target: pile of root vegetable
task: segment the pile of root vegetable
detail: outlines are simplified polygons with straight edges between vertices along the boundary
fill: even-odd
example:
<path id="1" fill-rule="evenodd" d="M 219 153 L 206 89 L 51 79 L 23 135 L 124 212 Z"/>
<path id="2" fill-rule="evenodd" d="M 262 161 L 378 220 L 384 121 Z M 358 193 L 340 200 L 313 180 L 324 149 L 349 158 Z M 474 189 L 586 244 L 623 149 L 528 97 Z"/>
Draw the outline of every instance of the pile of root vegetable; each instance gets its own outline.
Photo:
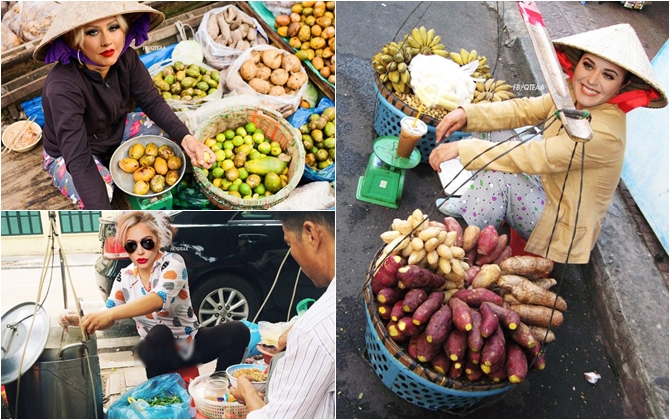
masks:
<path id="1" fill-rule="evenodd" d="M 386 245 L 374 265 L 371 283 L 379 317 L 388 322 L 386 328 L 390 337 L 403 346 L 412 357 L 448 378 L 497 383 L 506 380 L 512 383 L 522 382 L 531 368 L 544 369 L 545 362 L 543 346 L 556 338 L 550 328 L 561 326 L 567 305 L 563 299 L 547 289 L 556 285 L 556 281 L 546 277 L 553 271 L 553 261 L 535 256 L 513 256 L 506 233 L 499 235 L 495 227 L 490 225 L 482 229 L 471 225 L 464 229 L 455 218 L 447 217 L 443 222 L 431 221 L 418 208 L 406 220 L 394 219 L 390 230 L 380 235 Z"/>

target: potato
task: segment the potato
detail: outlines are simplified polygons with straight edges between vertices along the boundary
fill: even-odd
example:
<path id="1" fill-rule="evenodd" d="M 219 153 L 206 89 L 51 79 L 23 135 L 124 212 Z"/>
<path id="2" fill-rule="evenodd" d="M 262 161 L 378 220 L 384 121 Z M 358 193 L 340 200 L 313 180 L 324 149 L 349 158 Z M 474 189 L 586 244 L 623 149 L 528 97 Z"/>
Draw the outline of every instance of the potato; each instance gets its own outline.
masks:
<path id="1" fill-rule="evenodd" d="M 525 378 L 528 371 L 528 363 L 523 349 L 517 344 L 513 342 L 506 343 L 507 360 L 506 361 L 506 373 L 510 383 L 521 383 Z"/>
<path id="2" fill-rule="evenodd" d="M 272 86 L 269 91 L 268 94 L 268 95 L 273 96 L 282 96 L 286 94 L 286 93 L 285 89 L 281 86 Z"/>
<path id="3" fill-rule="evenodd" d="M 376 300 L 380 303 L 386 305 L 392 306 L 396 302 L 404 297 L 404 291 L 401 289 L 393 287 L 386 287 L 381 290 L 377 293 Z"/>
<path id="4" fill-rule="evenodd" d="M 496 240 L 496 244 L 494 250 L 487 255 L 483 255 L 479 254 L 476 259 L 475 264 L 479 265 L 490 264 L 498 258 L 502 253 L 507 244 L 508 237 L 506 233 L 498 236 Z"/>
<path id="5" fill-rule="evenodd" d="M 290 54 L 286 54 L 282 59 L 282 68 L 288 72 L 297 72 L 301 71 L 301 63 L 299 59 L 294 55 Z"/>
<path id="6" fill-rule="evenodd" d="M 451 367 L 451 362 L 447 356 L 444 352 L 439 352 L 431 361 L 432 366 L 435 371 L 445 376 L 449 371 Z"/>
<path id="7" fill-rule="evenodd" d="M 500 276 L 501 270 L 497 265 L 493 264 L 486 264 L 481 267 L 479 272 L 472 281 L 473 288 L 484 288 L 488 289 L 497 282 Z"/>
<path id="8" fill-rule="evenodd" d="M 399 287 L 409 289 L 426 287 L 433 288 L 439 288 L 444 284 L 445 279 L 429 270 L 412 264 L 408 261 L 408 265 L 402 267 L 398 269 L 396 275 Z"/>
<path id="9" fill-rule="evenodd" d="M 463 236 L 463 250 L 467 252 L 475 247 L 477 243 L 481 229 L 475 225 L 468 225 L 464 231 Z"/>
<path id="10" fill-rule="evenodd" d="M 426 339 L 425 333 L 423 333 L 418 340 L 417 345 L 417 359 L 421 362 L 430 362 L 442 349 L 440 345 L 438 344 L 428 342 Z"/>
<path id="11" fill-rule="evenodd" d="M 279 50 L 275 49 L 269 49 L 261 52 L 261 59 L 264 64 L 272 70 L 277 69 L 281 66 L 282 60 L 282 54 Z"/>
<path id="12" fill-rule="evenodd" d="M 242 79 L 248 82 L 256 77 L 257 69 L 255 64 L 252 59 L 247 59 L 241 66 L 239 72 Z"/>
<path id="13" fill-rule="evenodd" d="M 290 75 L 286 84 L 287 87 L 291 89 L 298 90 L 306 83 L 308 78 L 307 78 L 306 74 L 305 74 L 301 72 L 295 72 Z"/>
<path id="14" fill-rule="evenodd" d="M 444 351 L 452 362 L 464 362 L 467 346 L 467 332 L 457 329 L 453 329 L 448 336 L 446 340 L 443 345 Z"/>
<path id="15" fill-rule="evenodd" d="M 275 85 L 279 86 L 283 86 L 287 81 L 289 77 L 289 73 L 285 70 L 281 68 L 276 68 L 278 69 L 273 70 L 270 76 L 270 81 Z"/>
<path id="16" fill-rule="evenodd" d="M 513 330 L 509 335 L 512 339 L 522 346 L 529 349 L 533 349 L 538 341 L 531 329 L 528 325 L 521 322 L 517 329 Z"/>
<path id="17" fill-rule="evenodd" d="M 250 87 L 251 87 L 257 92 L 261 94 L 267 94 L 269 91 L 271 87 L 270 83 L 268 81 L 257 78 L 252 78 L 248 83 Z"/>
<path id="18" fill-rule="evenodd" d="M 257 63 L 259 64 L 256 64 L 256 78 L 267 81 L 269 80 L 272 70 L 268 67 L 261 63 Z"/>
<path id="19" fill-rule="evenodd" d="M 490 307 L 486 305 L 482 305 L 479 310 L 482 317 L 482 321 L 480 329 L 480 332 L 483 337 L 490 337 L 498 328 L 499 324 L 499 320 L 497 316 Z"/>
<path id="20" fill-rule="evenodd" d="M 524 304 L 517 305 L 510 305 L 510 309 L 518 314 L 522 322 L 526 323 L 530 326 L 539 326 L 544 328 L 548 328 L 550 317 L 551 319 L 551 327 L 557 327 L 563 324 L 563 315 L 559 310 L 553 311 L 553 317 L 552 314 L 552 309 L 544 306 Z"/>

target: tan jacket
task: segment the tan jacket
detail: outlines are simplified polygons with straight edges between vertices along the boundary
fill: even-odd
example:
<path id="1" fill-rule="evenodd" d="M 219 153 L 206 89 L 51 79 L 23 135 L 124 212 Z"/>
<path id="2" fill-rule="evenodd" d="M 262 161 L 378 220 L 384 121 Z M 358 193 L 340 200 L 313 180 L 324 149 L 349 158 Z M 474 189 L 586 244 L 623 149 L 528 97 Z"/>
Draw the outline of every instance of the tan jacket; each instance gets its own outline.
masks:
<path id="1" fill-rule="evenodd" d="M 525 248 L 526 251 L 562 263 L 566 261 L 575 224 L 580 189 L 581 143 L 576 143 L 568 137 L 560 122 L 556 121 L 544 133 L 544 140 L 532 140 L 512 151 L 489 165 L 490 169 L 513 173 L 540 174 L 546 194 L 545 208 Z M 579 208 L 576 233 L 568 262 L 580 264 L 587 263 L 601 229 L 601 221 L 605 216 L 620 178 L 623 164 L 626 139 L 625 115 L 616 105 L 602 104 L 589 110 L 592 116 L 593 138 L 585 144 L 584 170 L 581 203 Z M 515 99 L 507 101 L 463 106 L 467 116 L 467 124 L 463 131 L 490 131 L 510 129 L 536 124 L 555 112 L 556 108 L 549 94 L 540 97 Z M 464 165 L 493 144 L 487 141 L 468 140 L 459 142 L 459 155 Z M 485 153 L 466 167 L 471 170 L 479 169 L 505 151 L 511 149 L 519 141 L 511 141 Z M 549 243 L 555 221 L 562 189 L 575 144 L 577 145 L 560 208 L 560 213 L 552 239 Z"/>

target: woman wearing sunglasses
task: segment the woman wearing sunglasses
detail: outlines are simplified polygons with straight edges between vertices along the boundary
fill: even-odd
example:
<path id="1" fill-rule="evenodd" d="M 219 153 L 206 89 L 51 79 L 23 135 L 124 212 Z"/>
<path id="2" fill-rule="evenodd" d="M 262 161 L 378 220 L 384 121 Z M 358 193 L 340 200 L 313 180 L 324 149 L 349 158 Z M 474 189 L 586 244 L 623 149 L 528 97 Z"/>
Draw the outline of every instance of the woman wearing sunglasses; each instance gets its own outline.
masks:
<path id="1" fill-rule="evenodd" d="M 187 366 L 205 363 L 217 359 L 216 371 L 223 371 L 229 366 L 240 362 L 249 343 L 250 335 L 249 329 L 240 321 L 228 322 L 212 327 L 201 328 L 192 307 L 188 282 L 188 273 L 182 257 L 178 254 L 160 250 L 169 247 L 177 230 L 172 226 L 168 215 L 157 212 L 135 212 L 122 214 L 117 221 L 117 239 L 122 243 L 132 262 L 128 267 L 122 270 L 115 280 L 105 309 L 83 316 L 82 325 L 89 334 L 108 328 L 120 319 L 134 318 L 141 339 L 135 350 L 146 367 L 147 379 Z"/>

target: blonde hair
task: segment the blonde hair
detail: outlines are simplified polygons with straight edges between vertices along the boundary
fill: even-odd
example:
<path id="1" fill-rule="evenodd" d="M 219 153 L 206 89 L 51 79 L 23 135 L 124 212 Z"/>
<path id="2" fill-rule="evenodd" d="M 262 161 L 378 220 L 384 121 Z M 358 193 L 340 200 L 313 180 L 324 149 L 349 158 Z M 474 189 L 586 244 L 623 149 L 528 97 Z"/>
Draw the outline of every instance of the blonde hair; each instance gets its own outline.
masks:
<path id="1" fill-rule="evenodd" d="M 125 243 L 128 229 L 142 223 L 157 237 L 160 248 L 166 248 L 172 243 L 172 239 L 177 234 L 177 229 L 172 226 L 169 215 L 163 212 L 139 211 L 123 213 L 117 220 L 117 231 L 116 235 L 117 239 L 121 244 Z"/>
<path id="2" fill-rule="evenodd" d="M 85 34 L 85 29 L 88 24 L 77 27 L 63 35 L 65 41 L 68 45 L 76 50 L 80 50 L 83 49 L 83 46 Z M 129 27 L 127 20 L 121 15 L 117 15 L 116 19 L 120 27 L 124 34 L 127 34 Z"/>

